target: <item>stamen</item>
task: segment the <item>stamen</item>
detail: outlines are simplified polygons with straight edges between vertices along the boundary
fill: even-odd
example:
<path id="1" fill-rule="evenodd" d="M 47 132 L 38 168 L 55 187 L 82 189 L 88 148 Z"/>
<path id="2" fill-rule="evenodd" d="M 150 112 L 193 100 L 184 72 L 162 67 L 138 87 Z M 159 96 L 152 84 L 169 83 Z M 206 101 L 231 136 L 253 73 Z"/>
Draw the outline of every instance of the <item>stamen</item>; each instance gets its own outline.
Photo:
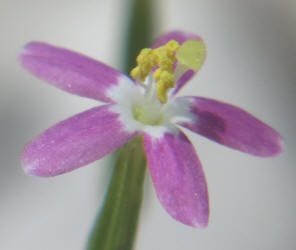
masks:
<path id="1" fill-rule="evenodd" d="M 172 40 L 166 44 L 162 46 L 155 49 L 142 49 L 140 53 L 137 58 L 137 65 L 129 74 L 135 79 L 144 82 L 147 77 L 152 70 L 153 67 L 158 67 L 158 69 L 154 72 L 153 77 L 157 84 L 156 90 L 156 94 L 160 102 L 165 103 L 167 102 L 167 93 L 169 89 L 175 86 L 174 80 L 174 76 L 173 67 L 176 61 L 175 52 L 179 49 L 180 45 L 176 41 Z M 147 96 L 151 96 L 152 93 L 150 93 L 153 88 L 148 84 L 147 93 Z M 151 81 L 148 78 L 148 83 Z"/>
<path id="2" fill-rule="evenodd" d="M 135 66 L 137 67 L 133 68 L 131 72 L 130 71 L 130 75 L 133 76 L 131 77 L 135 79 L 139 78 L 140 74 L 140 67 L 139 66 Z"/>
<path id="3" fill-rule="evenodd" d="M 175 86 L 174 79 L 174 75 L 171 73 L 167 71 L 162 71 L 160 75 L 160 78 L 157 85 L 156 91 L 158 99 L 163 103 L 167 103 L 167 92 L 169 88 L 173 88 Z"/>
<path id="4" fill-rule="evenodd" d="M 205 46 L 202 41 L 192 40 L 187 41 L 180 46 L 178 42 L 173 39 L 166 44 L 155 49 L 147 49 L 149 48 L 142 49 L 137 58 L 137 65 L 130 73 L 131 76 L 138 81 L 144 82 L 151 72 L 153 67 L 159 67 L 153 74 L 154 79 L 157 84 L 156 89 L 156 95 L 161 103 L 167 103 L 167 93 L 169 89 L 175 87 L 175 83 L 187 70 L 191 69 L 196 71 L 199 70 L 205 58 Z M 151 96 L 151 92 L 153 88 L 150 85 L 152 79 L 148 79 L 147 96 Z M 174 65 L 176 62 L 178 58 L 178 64 L 174 73 Z"/>

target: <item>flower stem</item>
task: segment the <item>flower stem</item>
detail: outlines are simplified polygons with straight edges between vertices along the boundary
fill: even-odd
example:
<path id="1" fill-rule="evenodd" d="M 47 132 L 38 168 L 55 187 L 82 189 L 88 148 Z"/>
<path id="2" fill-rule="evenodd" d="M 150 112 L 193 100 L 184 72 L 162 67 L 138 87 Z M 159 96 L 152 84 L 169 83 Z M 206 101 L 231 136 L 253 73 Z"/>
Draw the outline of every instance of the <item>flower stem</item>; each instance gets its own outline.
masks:
<path id="1" fill-rule="evenodd" d="M 146 159 L 143 147 L 142 137 L 138 136 L 121 148 L 116 155 L 116 158 L 114 170 L 103 207 L 92 232 L 87 250 L 130 250 L 132 249 L 137 227 L 139 214 L 141 206 L 143 190 L 143 186 L 146 169 Z M 139 52 L 141 48 L 147 47 L 151 41 L 153 30 L 153 16 L 152 12 L 153 0 L 130 0 L 131 8 L 129 24 L 126 39 L 124 60 L 124 72 L 128 73 L 132 69 L 136 62 L 136 56 Z"/>
<path id="2" fill-rule="evenodd" d="M 146 160 L 143 148 L 141 136 L 138 136 L 120 149 L 118 153 L 113 175 L 110 183 L 105 202 L 94 229 L 87 250 L 128 250 L 132 249 L 134 239 L 136 231 L 138 218 L 141 205 L 143 190 L 143 186 L 146 169 Z"/>

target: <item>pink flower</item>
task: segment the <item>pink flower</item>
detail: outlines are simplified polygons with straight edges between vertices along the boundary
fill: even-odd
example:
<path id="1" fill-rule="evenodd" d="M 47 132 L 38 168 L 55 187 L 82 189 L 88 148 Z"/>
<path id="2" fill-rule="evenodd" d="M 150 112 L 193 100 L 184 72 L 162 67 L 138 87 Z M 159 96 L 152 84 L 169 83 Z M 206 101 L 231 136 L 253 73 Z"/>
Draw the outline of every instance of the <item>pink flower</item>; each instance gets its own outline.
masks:
<path id="1" fill-rule="evenodd" d="M 221 144 L 254 155 L 264 157 L 275 156 L 282 151 L 280 135 L 273 129 L 245 111 L 234 106 L 214 100 L 198 97 L 176 97 L 175 95 L 194 74 L 201 67 L 186 67 L 180 71 L 178 54 L 172 70 L 168 69 L 168 75 L 174 75 L 175 84 L 158 91 L 155 82 L 165 78 L 157 78 L 155 73 L 160 66 L 153 64 L 148 75 L 133 72 L 135 80 L 108 66 L 85 56 L 40 42 L 32 42 L 25 47 L 20 56 L 23 67 L 38 77 L 45 80 L 55 86 L 71 93 L 105 102 L 106 104 L 78 114 L 55 125 L 26 145 L 22 155 L 22 165 L 27 174 L 46 177 L 54 176 L 74 170 L 101 158 L 115 150 L 137 135 L 142 135 L 149 169 L 159 201 L 170 215 L 177 220 L 185 224 L 198 227 L 207 227 L 209 212 L 207 187 L 204 174 L 196 153 L 190 141 L 176 125 L 186 128 Z M 175 31 L 161 36 L 151 48 L 155 49 L 165 45 L 173 39 L 182 47 L 186 41 L 197 41 L 203 44 L 199 36 L 188 34 L 179 31 Z M 205 57 L 201 48 L 200 64 L 201 65 Z M 165 100 L 169 91 L 168 100 Z"/>

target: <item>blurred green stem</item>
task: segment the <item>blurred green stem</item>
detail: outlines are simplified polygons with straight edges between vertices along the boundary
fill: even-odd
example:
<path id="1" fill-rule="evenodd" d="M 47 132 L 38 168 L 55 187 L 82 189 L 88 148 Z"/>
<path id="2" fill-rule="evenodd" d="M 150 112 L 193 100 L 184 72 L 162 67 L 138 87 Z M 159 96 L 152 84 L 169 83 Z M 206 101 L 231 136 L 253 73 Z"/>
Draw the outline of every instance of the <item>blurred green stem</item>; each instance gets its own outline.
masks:
<path id="1" fill-rule="evenodd" d="M 140 135 L 121 148 L 115 156 L 116 158 L 114 170 L 102 209 L 97 220 L 89 241 L 87 250 L 130 250 L 132 249 L 137 227 L 141 205 L 143 192 L 143 186 L 146 169 L 146 160 L 141 137 Z M 125 46 L 123 58 L 124 58 L 124 72 L 128 73 L 135 64 L 137 55 L 142 48 L 149 46 L 151 37 L 153 32 L 153 25 L 152 10 L 153 0 L 131 0 L 131 12 Z"/>
<path id="2" fill-rule="evenodd" d="M 138 136 L 120 149 L 118 153 L 113 175 L 110 183 L 105 202 L 91 237 L 88 247 L 89 250 L 128 250 L 132 249 L 134 239 L 136 231 L 138 218 L 142 200 L 143 186 L 146 169 L 146 161 L 143 149 L 142 140 L 141 136 Z"/>

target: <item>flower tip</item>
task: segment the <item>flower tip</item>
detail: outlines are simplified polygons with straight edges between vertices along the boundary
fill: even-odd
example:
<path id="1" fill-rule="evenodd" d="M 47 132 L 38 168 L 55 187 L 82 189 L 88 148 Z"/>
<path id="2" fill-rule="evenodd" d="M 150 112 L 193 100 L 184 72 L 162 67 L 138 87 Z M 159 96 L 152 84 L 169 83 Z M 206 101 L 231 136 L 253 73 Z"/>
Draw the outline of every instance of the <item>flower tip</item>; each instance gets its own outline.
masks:
<path id="1" fill-rule="evenodd" d="M 203 229 L 207 228 L 208 224 L 208 219 L 207 217 L 206 221 L 201 221 L 203 222 L 196 220 L 194 220 L 190 223 L 192 224 L 188 224 L 189 226 L 199 229 Z"/>
<path id="2" fill-rule="evenodd" d="M 199 229 L 204 229 L 208 226 L 209 220 L 209 212 L 208 210 L 206 211 L 200 212 L 197 214 L 193 216 L 188 215 L 185 217 L 181 216 L 171 216 L 175 219 L 185 225 Z"/>
<path id="3" fill-rule="evenodd" d="M 52 177 L 57 175 L 55 174 L 54 174 L 50 171 L 45 171 L 40 168 L 38 168 L 35 164 L 25 163 L 22 159 L 22 168 L 25 173 L 26 174 L 30 176 L 39 177 Z"/>
<path id="4" fill-rule="evenodd" d="M 27 175 L 37 177 L 51 177 L 56 175 L 50 169 L 46 169 L 40 166 L 39 162 L 40 162 L 38 158 L 36 159 L 31 157 L 25 146 L 25 148 L 22 154 L 21 161 L 21 165 L 23 170 Z"/>
<path id="5" fill-rule="evenodd" d="M 35 42 L 30 42 L 24 45 L 24 46 L 20 48 L 18 55 L 18 59 L 21 64 L 21 65 L 25 67 L 26 61 L 26 55 L 27 57 L 30 53 L 30 47 L 33 47 L 31 46 L 37 43 Z"/>
<path id="6" fill-rule="evenodd" d="M 22 168 L 25 173 L 26 174 L 30 176 L 37 176 L 35 173 L 34 168 L 31 164 L 27 164 L 23 159 L 22 157 L 21 162 Z"/>
<path id="7" fill-rule="evenodd" d="M 28 53 L 28 48 L 32 46 L 32 44 L 37 43 L 35 42 L 30 42 L 21 47 L 19 51 L 19 55 L 21 56 Z"/>
<path id="8" fill-rule="evenodd" d="M 30 176 L 39 176 L 38 173 L 37 169 L 36 164 L 33 164 L 28 158 L 25 153 L 25 148 L 22 154 L 21 160 L 21 164 L 22 168 L 25 173 L 26 174 Z"/>
<path id="9" fill-rule="evenodd" d="M 34 170 L 33 172 L 31 168 L 26 166 L 22 166 L 22 168 L 26 175 L 31 176 L 38 176 L 34 174 Z"/>
<path id="10" fill-rule="evenodd" d="M 23 64 L 23 60 L 25 55 L 27 54 L 27 50 L 26 47 L 27 45 L 23 46 L 19 51 L 18 55 L 18 59 L 21 64 Z"/>
<path id="11" fill-rule="evenodd" d="M 271 153 L 270 157 L 274 157 L 277 156 L 283 152 L 284 142 L 284 138 L 280 135 L 278 133 L 278 138 L 276 143 L 276 147 L 272 154 Z"/>
<path id="12" fill-rule="evenodd" d="M 21 61 L 24 55 L 25 56 L 29 54 L 35 54 L 39 52 L 46 46 L 46 43 L 34 41 L 31 41 L 23 46 L 19 51 L 19 57 Z"/>
<path id="13" fill-rule="evenodd" d="M 271 143 L 267 145 L 266 149 L 268 149 L 263 153 L 258 155 L 258 156 L 265 157 L 275 157 L 282 153 L 283 151 L 284 140 L 279 133 L 276 132 L 276 135 Z"/>

